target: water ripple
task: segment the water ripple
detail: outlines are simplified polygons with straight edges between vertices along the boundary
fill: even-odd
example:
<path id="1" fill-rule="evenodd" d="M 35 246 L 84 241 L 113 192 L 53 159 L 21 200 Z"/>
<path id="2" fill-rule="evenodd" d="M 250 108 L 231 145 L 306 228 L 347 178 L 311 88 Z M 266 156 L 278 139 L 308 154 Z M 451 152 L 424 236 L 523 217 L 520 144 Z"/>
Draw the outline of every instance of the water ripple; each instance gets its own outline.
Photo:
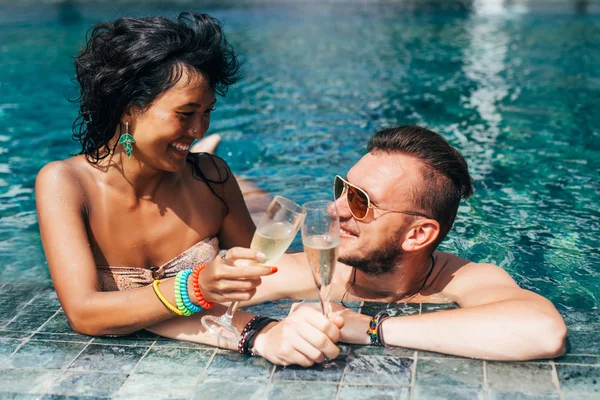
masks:
<path id="1" fill-rule="evenodd" d="M 262 188 L 300 201 L 330 196 L 331 176 L 345 173 L 364 154 L 366 141 L 375 130 L 391 124 L 422 123 L 441 133 L 466 156 L 475 182 L 475 196 L 461 205 L 454 229 L 441 247 L 462 257 L 503 266 L 522 286 L 543 294 L 564 308 L 598 307 L 600 294 L 600 209 L 600 114 L 596 112 L 600 85 L 600 52 L 595 50 L 600 39 L 600 15 L 578 14 L 566 6 L 478 2 L 476 7 L 454 7 L 435 2 L 313 4 L 253 4 L 202 9 L 226 21 L 227 36 L 244 62 L 242 82 L 232 87 L 227 97 L 219 100 L 210 130 L 224 137 L 218 151 L 238 174 L 254 179 Z M 4 39 L 0 59 L 0 280 L 48 279 L 35 220 L 33 189 L 36 172 L 46 163 L 77 151 L 77 145 L 70 141 L 70 128 L 76 109 L 64 99 L 76 96 L 71 55 L 81 46 L 85 31 L 94 22 L 115 17 L 113 9 L 93 4 L 72 6 L 77 18 L 68 20 L 49 4 L 50 11 L 16 9 L 10 20 L 0 19 L 0 34 Z M 176 5 L 149 6 L 130 3 L 120 10 L 123 14 L 176 13 Z"/>

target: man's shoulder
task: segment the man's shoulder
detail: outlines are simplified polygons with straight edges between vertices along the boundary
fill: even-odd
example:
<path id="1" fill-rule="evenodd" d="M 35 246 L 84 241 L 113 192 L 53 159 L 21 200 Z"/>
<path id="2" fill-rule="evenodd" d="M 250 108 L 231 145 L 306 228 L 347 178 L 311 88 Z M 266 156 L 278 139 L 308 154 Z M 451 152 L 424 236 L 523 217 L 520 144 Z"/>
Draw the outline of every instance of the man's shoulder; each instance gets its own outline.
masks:
<path id="1" fill-rule="evenodd" d="M 434 252 L 437 272 L 431 286 L 432 290 L 442 293 L 450 297 L 455 297 L 459 294 L 474 287 L 496 286 L 501 285 L 516 286 L 515 282 L 509 274 L 502 268 L 493 264 L 487 263 L 479 263 L 459 257 L 450 253 L 442 252 Z"/>

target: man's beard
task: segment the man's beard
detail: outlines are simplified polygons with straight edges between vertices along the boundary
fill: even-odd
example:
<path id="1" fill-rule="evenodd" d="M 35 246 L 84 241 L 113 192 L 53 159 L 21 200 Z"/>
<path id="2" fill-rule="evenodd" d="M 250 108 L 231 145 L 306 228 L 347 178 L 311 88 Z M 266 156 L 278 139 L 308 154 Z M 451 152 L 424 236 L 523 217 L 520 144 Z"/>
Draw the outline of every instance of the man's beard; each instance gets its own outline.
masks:
<path id="1" fill-rule="evenodd" d="M 404 233 L 404 227 L 399 227 L 380 247 L 369 254 L 363 257 L 354 256 L 350 255 L 346 256 L 341 256 L 337 259 L 343 263 L 352 267 L 370 276 L 379 276 L 395 272 L 396 269 L 404 253 L 400 245 L 401 239 Z"/>

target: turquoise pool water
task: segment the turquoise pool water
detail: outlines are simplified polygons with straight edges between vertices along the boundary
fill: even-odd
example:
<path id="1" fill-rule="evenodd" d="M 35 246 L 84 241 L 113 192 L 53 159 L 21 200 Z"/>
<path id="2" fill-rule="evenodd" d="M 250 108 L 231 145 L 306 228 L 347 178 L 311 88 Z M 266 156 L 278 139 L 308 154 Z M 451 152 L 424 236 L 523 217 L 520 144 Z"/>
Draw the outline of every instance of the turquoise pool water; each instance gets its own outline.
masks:
<path id="1" fill-rule="evenodd" d="M 76 96 L 72 57 L 83 43 L 85 32 L 93 23 L 125 15 L 175 15 L 182 10 L 206 11 L 223 21 L 229 38 L 244 62 L 244 81 L 232 87 L 228 96 L 220 101 L 210 131 L 225 138 L 217 153 L 227 159 L 236 173 L 253 179 L 270 192 L 283 194 L 300 202 L 328 195 L 333 174 L 344 173 L 361 156 L 368 137 L 381 126 L 400 123 L 422 123 L 440 132 L 467 157 L 476 182 L 476 195 L 462 206 L 454 229 L 442 248 L 473 260 L 495 263 L 505 268 L 522 286 L 546 295 L 562 309 L 596 309 L 600 303 L 600 115 L 600 50 L 600 10 L 588 2 L 542 3 L 480 3 L 424 1 L 382 4 L 311 3 L 307 5 L 247 2 L 202 7 L 187 3 L 151 6 L 131 4 L 94 6 L 69 3 L 17 7 L 0 4 L 0 282 L 50 282 L 38 233 L 33 188 L 36 173 L 46 162 L 64 158 L 78 149 L 69 134 L 76 107 L 66 99 Z"/>

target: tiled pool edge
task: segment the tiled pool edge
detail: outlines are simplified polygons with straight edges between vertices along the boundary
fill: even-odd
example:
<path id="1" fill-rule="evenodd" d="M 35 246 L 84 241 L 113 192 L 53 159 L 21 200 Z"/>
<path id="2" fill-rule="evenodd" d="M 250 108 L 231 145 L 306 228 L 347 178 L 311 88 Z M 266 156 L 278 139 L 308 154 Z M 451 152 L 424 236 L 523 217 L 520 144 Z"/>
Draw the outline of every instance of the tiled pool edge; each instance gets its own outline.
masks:
<path id="1" fill-rule="evenodd" d="M 161 393 L 172 398 L 204 398 L 210 396 L 236 394 L 236 398 L 292 398 L 300 394 L 313 398 L 334 399 L 358 398 L 367 396 L 406 399 L 451 398 L 513 399 L 522 398 L 600 398 L 600 333 L 593 321 L 598 311 L 592 310 L 589 326 L 595 330 L 585 330 L 585 316 L 564 315 L 575 329 L 571 333 L 574 339 L 584 341 L 570 346 L 576 350 L 555 361 L 542 360 L 518 363 L 496 363 L 399 348 L 387 349 L 344 345 L 339 370 L 322 371 L 317 367 L 307 369 L 292 367 L 284 369 L 272 365 L 264 360 L 240 356 L 233 352 L 160 338 L 144 332 L 124 338 L 92 338 L 71 333 L 52 289 L 5 284 L 0 286 L 0 312 L 13 318 L 0 321 L 0 398 L 59 398 L 67 396 L 150 398 Z M 447 306 L 429 305 L 367 303 L 353 305 L 368 314 L 384 307 L 399 315 L 433 311 Z M 285 316 L 291 304 L 289 300 L 251 307 L 253 311 L 276 317 Z M 201 370 L 183 379 L 179 375 L 195 366 L 195 359 L 204 360 Z M 154 376 L 152 365 L 182 365 Z M 108 368 L 111 364 L 133 366 L 121 371 Z M 18 313 L 5 309 L 10 306 L 26 311 Z M 146 388 L 157 384 L 159 388 L 148 393 Z M 156 380 L 172 382 L 163 388 Z M 35 291 L 35 296 L 23 295 Z M 97 388 L 89 382 L 99 382 Z"/>

